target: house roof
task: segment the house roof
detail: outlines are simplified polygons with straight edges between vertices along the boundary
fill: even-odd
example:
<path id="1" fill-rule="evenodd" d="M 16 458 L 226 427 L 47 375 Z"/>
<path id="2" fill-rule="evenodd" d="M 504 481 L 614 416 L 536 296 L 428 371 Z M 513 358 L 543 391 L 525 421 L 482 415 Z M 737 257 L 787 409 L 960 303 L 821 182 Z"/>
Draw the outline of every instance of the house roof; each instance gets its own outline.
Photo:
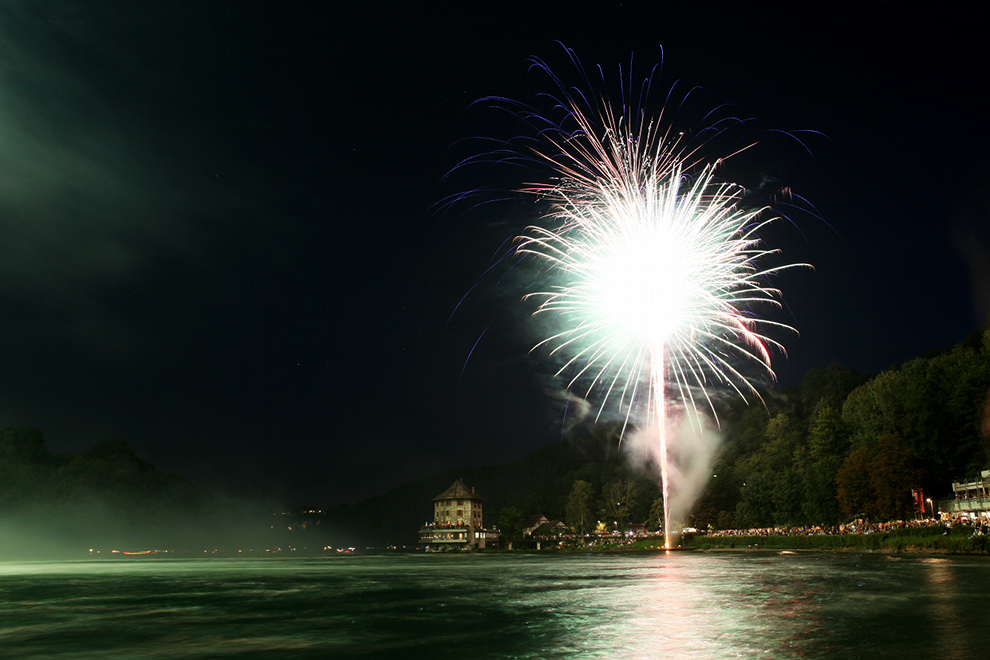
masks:
<path id="1" fill-rule="evenodd" d="M 484 499 L 476 494 L 472 489 L 468 489 L 463 480 L 459 478 L 447 489 L 442 493 L 434 498 L 433 501 L 447 500 L 452 499 L 466 499 L 476 501 L 484 501 Z"/>
<path id="2" fill-rule="evenodd" d="M 530 518 L 525 528 L 536 528 L 542 524 L 549 522 L 549 520 L 544 514 L 540 514 Z"/>
<path id="3" fill-rule="evenodd" d="M 552 536 L 570 532 L 570 529 L 564 522 L 557 520 L 545 522 L 531 532 L 531 536 L 537 537 L 540 536 Z"/>

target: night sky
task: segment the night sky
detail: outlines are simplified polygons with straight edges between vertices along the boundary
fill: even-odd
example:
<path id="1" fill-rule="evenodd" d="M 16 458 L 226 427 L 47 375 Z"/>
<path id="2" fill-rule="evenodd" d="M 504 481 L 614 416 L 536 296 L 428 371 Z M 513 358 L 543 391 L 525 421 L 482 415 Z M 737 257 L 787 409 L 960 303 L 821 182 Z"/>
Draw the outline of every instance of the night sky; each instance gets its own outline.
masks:
<path id="1" fill-rule="evenodd" d="M 478 166 L 443 176 L 477 146 L 464 138 L 513 136 L 518 124 L 472 101 L 492 94 L 530 102 L 550 81 L 528 69 L 527 57 L 542 57 L 565 78 L 574 72 L 558 40 L 612 77 L 632 59 L 635 78 L 663 59 L 661 86 L 699 86 L 692 98 L 708 108 L 730 102 L 733 112 L 779 130 L 820 130 L 806 140 L 812 156 L 778 136 L 761 143 L 738 164 L 742 175 L 788 187 L 811 202 L 818 213 L 793 212 L 766 237 L 792 260 L 816 266 L 780 279 L 787 307 L 777 318 L 799 329 L 775 365 L 782 385 L 797 384 L 806 370 L 838 362 L 868 374 L 958 341 L 990 317 L 990 226 L 987 106 L 990 54 L 975 16 L 906 10 L 900 3 L 865 1 L 854 12 L 788 13 L 787 9 L 712 3 L 603 3 L 593 10 L 513 8 L 512 3 L 387 5 L 271 2 L 86 3 L 29 1 L 0 3 L 0 240 L 0 424 L 42 427 L 52 452 L 81 452 L 102 438 L 122 439 L 158 468 L 234 494 L 315 506 L 351 502 L 451 467 L 507 463 L 561 434 L 560 384 L 527 350 L 534 342 L 511 278 L 481 277 L 504 241 L 537 218 L 538 205 L 521 201 L 437 209 L 438 202 L 467 189 L 521 184 L 526 173 Z"/>

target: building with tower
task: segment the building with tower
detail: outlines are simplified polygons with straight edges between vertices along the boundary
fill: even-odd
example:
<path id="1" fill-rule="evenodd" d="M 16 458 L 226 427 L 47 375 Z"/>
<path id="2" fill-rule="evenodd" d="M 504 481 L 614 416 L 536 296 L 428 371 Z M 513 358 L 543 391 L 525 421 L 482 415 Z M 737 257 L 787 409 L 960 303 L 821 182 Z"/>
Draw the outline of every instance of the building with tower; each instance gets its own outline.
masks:
<path id="1" fill-rule="evenodd" d="M 469 489 L 461 479 L 457 479 L 449 488 L 434 498 L 434 523 L 421 526 L 419 535 L 420 543 L 425 545 L 428 551 L 475 550 L 497 545 L 498 532 L 486 530 L 483 525 L 483 498 L 476 494 L 473 488 Z"/>

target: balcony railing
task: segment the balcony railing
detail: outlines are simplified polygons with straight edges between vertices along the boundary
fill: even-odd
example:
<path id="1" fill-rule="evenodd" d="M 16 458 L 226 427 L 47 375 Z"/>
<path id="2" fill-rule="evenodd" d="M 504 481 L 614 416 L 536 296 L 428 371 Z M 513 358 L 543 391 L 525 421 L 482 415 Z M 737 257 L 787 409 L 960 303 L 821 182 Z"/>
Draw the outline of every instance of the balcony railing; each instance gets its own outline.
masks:
<path id="1" fill-rule="evenodd" d="M 975 497 L 973 498 L 967 498 L 951 500 L 946 500 L 939 502 L 939 507 L 940 511 L 946 513 L 961 512 L 990 511 L 990 497 Z"/>

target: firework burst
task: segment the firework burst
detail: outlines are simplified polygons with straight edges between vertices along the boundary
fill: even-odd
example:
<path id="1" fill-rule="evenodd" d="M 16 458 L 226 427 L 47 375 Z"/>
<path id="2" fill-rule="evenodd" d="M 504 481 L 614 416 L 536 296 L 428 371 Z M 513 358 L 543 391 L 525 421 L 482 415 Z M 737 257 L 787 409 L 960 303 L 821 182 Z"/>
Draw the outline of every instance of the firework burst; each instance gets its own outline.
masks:
<path id="1" fill-rule="evenodd" d="M 627 422 L 651 430 L 657 446 L 652 453 L 660 464 L 668 548 L 670 543 L 668 418 L 683 414 L 696 421 L 700 408 L 715 411 L 711 392 L 724 386 L 744 395 L 758 395 L 746 373 L 752 369 L 772 378 L 771 351 L 784 348 L 767 334 L 768 328 L 792 329 L 765 318 L 760 310 L 779 306 L 779 291 L 767 284 L 776 272 L 796 265 L 766 266 L 776 252 L 763 246 L 759 231 L 777 219 L 768 207 L 754 208 L 744 203 L 744 188 L 716 177 L 721 158 L 706 162 L 700 155 L 711 138 L 742 122 L 727 118 L 710 125 L 692 139 L 673 132 L 661 113 L 651 119 L 641 103 L 629 104 L 627 97 L 618 109 L 562 85 L 541 61 L 534 64 L 552 76 L 561 92 L 552 105 L 563 117 L 555 122 L 520 104 L 490 98 L 534 127 L 536 137 L 506 144 L 484 156 L 524 162 L 550 174 L 543 182 L 528 183 L 522 191 L 539 196 L 550 205 L 542 225 L 529 226 L 516 240 L 515 254 L 541 262 L 550 283 L 524 297 L 537 302 L 536 315 L 552 315 L 554 330 L 538 345 L 563 358 L 558 375 L 568 377 L 568 389 L 580 388 L 584 398 L 599 399 L 599 416 L 606 406 L 617 406 Z M 649 77 L 640 86 L 639 101 L 649 98 Z"/>

